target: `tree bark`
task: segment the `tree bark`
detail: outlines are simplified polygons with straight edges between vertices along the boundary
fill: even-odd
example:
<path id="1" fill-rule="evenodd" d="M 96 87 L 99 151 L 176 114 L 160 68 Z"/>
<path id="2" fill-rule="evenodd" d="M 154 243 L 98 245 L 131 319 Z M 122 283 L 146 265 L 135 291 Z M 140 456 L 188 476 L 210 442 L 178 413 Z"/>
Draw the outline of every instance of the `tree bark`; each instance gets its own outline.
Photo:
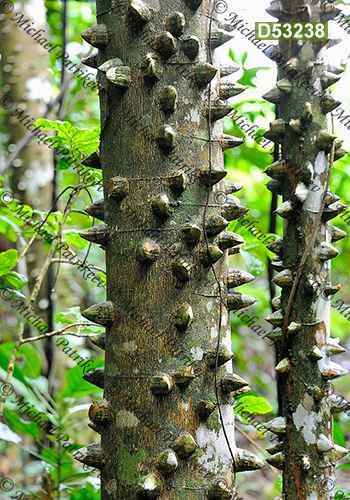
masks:
<path id="1" fill-rule="evenodd" d="M 338 80 L 343 69 L 331 66 L 326 57 L 326 50 L 334 41 L 293 41 L 280 41 L 279 46 L 269 52 L 270 58 L 276 61 L 279 67 L 277 87 L 263 97 L 279 105 L 280 119 L 272 123 L 266 135 L 282 144 L 282 158 L 267 169 L 268 175 L 279 182 L 284 202 L 277 211 L 284 219 L 283 243 L 269 245 L 277 255 L 274 268 L 280 272 L 274 280 L 282 289 L 280 308 L 267 319 L 276 327 L 278 359 L 277 370 L 279 399 L 282 404 L 279 421 L 271 422 L 271 428 L 284 439 L 271 450 L 270 463 L 283 470 L 283 500 L 322 500 L 334 498 L 334 471 L 337 458 L 341 456 L 341 450 L 334 444 L 332 436 L 332 415 L 329 397 L 331 380 L 348 372 L 330 360 L 330 356 L 344 351 L 330 336 L 330 300 L 340 287 L 330 286 L 330 260 L 339 253 L 331 244 L 346 235 L 331 229 L 330 220 L 345 208 L 329 190 L 329 179 L 332 162 L 345 154 L 336 138 L 327 131 L 327 113 L 340 104 L 328 97 L 328 87 Z M 267 11 L 280 21 L 298 22 L 325 22 L 336 16 L 336 11 L 309 0 L 283 0 L 272 3 Z"/>
<path id="2" fill-rule="evenodd" d="M 105 341 L 106 355 L 105 370 L 93 377 L 97 386 L 103 384 L 105 401 L 95 402 L 89 416 L 102 433 L 102 447 L 90 447 L 84 454 L 100 460 L 103 500 L 147 498 L 172 499 L 231 498 L 234 491 L 234 472 L 260 468 L 264 464 L 250 452 L 235 449 L 233 396 L 247 390 L 248 383 L 232 372 L 229 310 L 242 308 L 254 303 L 254 298 L 227 290 L 252 280 L 250 275 L 234 271 L 228 284 L 228 249 L 242 242 L 232 233 L 223 232 L 229 222 L 248 212 L 231 193 L 242 188 L 241 184 L 224 182 L 223 150 L 239 145 L 242 140 L 222 135 L 221 118 L 232 109 L 224 100 L 238 93 L 230 75 L 240 67 L 230 60 L 220 66 L 207 45 L 211 31 L 212 50 L 232 37 L 218 28 L 218 23 L 211 19 L 210 1 L 149 1 L 146 6 L 139 0 L 111 7 L 109 1 L 97 1 L 98 25 L 84 32 L 83 38 L 99 49 L 96 60 L 91 60 L 100 70 L 98 74 L 101 110 L 101 142 L 100 159 L 104 177 L 104 214 L 99 203 L 96 208 L 104 222 L 89 238 L 105 247 L 107 268 L 107 302 L 94 305 L 83 313 L 86 317 L 107 327 Z"/>

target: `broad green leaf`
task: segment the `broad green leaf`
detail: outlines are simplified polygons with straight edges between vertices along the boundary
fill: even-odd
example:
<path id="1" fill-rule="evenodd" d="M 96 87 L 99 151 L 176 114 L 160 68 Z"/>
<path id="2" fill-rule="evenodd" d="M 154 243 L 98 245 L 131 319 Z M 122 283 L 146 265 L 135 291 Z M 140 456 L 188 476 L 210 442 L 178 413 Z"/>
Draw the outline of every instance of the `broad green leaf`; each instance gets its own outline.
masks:
<path id="1" fill-rule="evenodd" d="M 11 271 L 1 277 L 1 283 L 2 287 L 16 290 L 20 290 L 25 286 L 28 281 L 27 277 L 14 271 Z"/>
<path id="2" fill-rule="evenodd" d="M 25 360 L 25 364 L 21 367 L 21 371 L 23 375 L 27 377 L 32 379 L 36 379 L 40 376 L 41 372 L 41 362 L 40 357 L 37 350 L 34 346 L 27 343 L 22 345 L 19 350 L 18 357 L 22 356 Z"/>
<path id="3" fill-rule="evenodd" d="M 344 433 L 341 428 L 338 422 L 333 418 L 333 436 L 335 444 L 339 445 L 343 447 L 346 447 L 346 443 Z"/>
<path id="4" fill-rule="evenodd" d="M 60 158 L 57 165 L 57 170 L 67 170 L 71 167 L 65 158 Z"/>
<path id="5" fill-rule="evenodd" d="M 9 359 L 12 353 L 15 343 L 13 342 L 6 342 L 1 344 L 0 345 L 0 366 L 6 371 L 7 371 Z M 29 385 L 22 374 L 22 373 L 16 363 L 15 365 L 13 375 L 13 376 L 27 386 Z"/>
<path id="6" fill-rule="evenodd" d="M 66 240 L 67 245 L 69 246 L 72 244 L 76 245 L 78 248 L 82 249 L 86 247 L 89 243 L 80 236 L 77 230 L 73 229 L 69 229 L 71 230 L 67 230 L 63 231 L 63 234 Z"/>
<path id="7" fill-rule="evenodd" d="M 240 413 L 241 410 L 246 411 L 250 413 L 265 414 L 271 412 L 273 408 L 266 400 L 265 398 L 261 397 L 257 397 L 253 395 L 243 395 L 236 399 L 241 406 L 237 409 L 237 413 Z"/>
<path id="8" fill-rule="evenodd" d="M 103 390 L 96 387 L 96 386 L 85 381 L 82 377 L 84 373 L 84 366 L 78 366 L 73 368 L 69 369 L 66 375 L 67 385 L 63 387 L 62 394 L 63 397 L 69 397 L 80 398 L 86 395 L 92 394 Z M 94 359 L 91 363 L 87 365 L 90 369 L 94 369 L 101 366 L 104 366 L 104 359 Z"/>
<path id="9" fill-rule="evenodd" d="M 0 276 L 1 276 L 9 272 L 16 262 L 18 258 L 18 251 L 14 249 L 10 249 L 10 250 L 0 253 Z"/>
<path id="10" fill-rule="evenodd" d="M 29 416 L 26 416 L 26 422 L 20 418 L 17 411 L 10 410 L 7 408 L 4 409 L 4 414 L 10 426 L 13 431 L 18 432 L 24 433 L 32 436 L 36 439 L 38 439 L 40 434 L 39 426 L 31 420 Z M 24 410 L 27 407 L 23 407 Z"/>

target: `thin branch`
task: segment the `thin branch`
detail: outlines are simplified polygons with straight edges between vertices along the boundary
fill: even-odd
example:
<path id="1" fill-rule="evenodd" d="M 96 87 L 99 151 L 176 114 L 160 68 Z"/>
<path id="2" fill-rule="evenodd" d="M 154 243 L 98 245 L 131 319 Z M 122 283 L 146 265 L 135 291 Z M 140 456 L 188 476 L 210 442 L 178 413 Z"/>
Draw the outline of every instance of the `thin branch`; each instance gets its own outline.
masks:
<path id="1" fill-rule="evenodd" d="M 11 355 L 9 359 L 6 377 L 5 383 L 1 386 L 0 409 L 0 419 L 1 419 L 7 398 L 9 394 L 11 387 L 11 382 L 18 352 L 23 342 L 24 321 L 19 322 L 18 337 L 16 342 Z"/>
<path id="2" fill-rule="evenodd" d="M 39 337 L 33 337 L 27 338 L 22 340 L 22 344 L 32 342 L 46 338 L 58 335 L 61 335 L 64 331 L 65 333 L 66 331 L 65 335 L 72 335 L 78 337 L 87 338 L 96 336 L 96 334 L 81 334 L 79 333 L 83 327 L 84 326 L 91 326 L 91 323 L 75 323 L 65 327 L 60 330 L 55 331 L 46 333 L 46 334 L 38 336 Z M 69 328 L 75 327 L 77 326 L 78 328 L 78 332 L 66 332 Z"/>
<path id="3" fill-rule="evenodd" d="M 67 259 L 52 258 L 51 262 L 57 262 L 70 264 L 75 265 L 79 263 L 77 262 L 73 262 Z M 103 273 L 106 274 L 106 271 L 101 268 L 97 266 L 89 265 L 89 269 L 93 269 Z M 76 257 L 76 255 L 73 256 Z"/>

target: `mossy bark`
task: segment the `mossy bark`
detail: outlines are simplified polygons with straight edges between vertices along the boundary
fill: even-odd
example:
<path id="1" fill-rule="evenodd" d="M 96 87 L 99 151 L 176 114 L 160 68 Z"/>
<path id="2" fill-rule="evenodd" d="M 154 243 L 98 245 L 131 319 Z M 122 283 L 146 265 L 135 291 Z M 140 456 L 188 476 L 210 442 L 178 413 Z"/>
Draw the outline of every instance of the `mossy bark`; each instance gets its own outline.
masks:
<path id="1" fill-rule="evenodd" d="M 219 141 L 223 125 L 217 120 L 211 128 L 212 140 L 209 147 L 206 109 L 208 98 L 207 82 L 202 80 L 210 69 L 197 66 L 209 60 L 208 37 L 210 2 L 205 0 L 195 10 L 193 2 L 149 0 L 146 6 L 136 2 L 112 6 L 108 0 L 98 0 L 97 17 L 100 28 L 97 34 L 99 46 L 97 67 L 114 58 L 98 72 L 101 113 L 101 161 L 104 179 L 105 209 L 104 220 L 108 228 L 106 248 L 108 299 L 115 307 L 115 320 L 106 332 L 106 352 L 104 395 L 111 408 L 111 418 L 102 433 L 102 496 L 103 500 L 117 499 L 156 498 L 173 500 L 205 498 L 210 487 L 217 479 L 224 478 L 229 488 L 218 486 L 222 496 L 233 492 L 232 460 L 215 404 L 215 369 L 206 354 L 216 348 L 219 332 L 220 304 L 218 280 L 223 293 L 220 345 L 231 346 L 229 316 L 225 305 L 228 249 L 221 254 L 218 248 L 210 248 L 217 278 L 208 262 L 203 216 L 221 213 L 216 194 L 225 191 L 225 180 L 209 188 L 202 170 L 208 167 L 210 148 L 212 165 L 223 166 L 223 152 Z M 233 368 L 229 360 L 217 373 L 222 413 L 231 450 L 235 453 L 233 407 L 229 403 L 233 398 L 221 392 L 219 380 L 224 372 Z M 207 236 L 209 245 L 217 246 L 220 230 Z M 215 88 L 219 75 L 213 81 L 213 99 L 217 94 Z M 200 401 L 207 402 L 208 414 L 203 409 Z M 167 29 L 174 33 L 174 37 L 164 34 Z M 96 43 L 95 34 L 89 39 Z M 208 188 L 210 195 L 207 209 Z"/>
<path id="2" fill-rule="evenodd" d="M 290 284 L 282 283 L 282 308 L 284 319 L 282 340 L 277 343 L 278 362 L 289 360 L 288 369 L 278 372 L 278 391 L 281 404 L 280 415 L 286 418 L 286 431 L 283 437 L 283 451 L 285 455 L 283 470 L 283 491 L 285 500 L 323 500 L 333 498 L 334 470 L 337 456 L 332 436 L 332 415 L 328 404 L 329 380 L 343 374 L 342 369 L 330 361 L 330 296 L 326 290 L 330 290 L 330 259 L 338 253 L 330 245 L 332 241 L 329 217 L 323 203 L 328 186 L 330 163 L 330 152 L 333 139 L 328 133 L 325 97 L 328 93 L 324 78 L 326 73 L 332 71 L 326 58 L 326 41 L 279 41 L 279 55 L 270 53 L 279 66 L 277 86 L 280 94 L 279 115 L 282 122 L 271 125 L 271 131 L 275 133 L 279 126 L 283 131 L 277 135 L 281 145 L 281 159 L 284 173 L 279 177 L 284 203 L 290 202 L 291 206 L 283 205 L 281 214 L 284 218 L 283 249 L 279 254 L 283 262 L 283 268 L 292 271 L 293 279 Z M 307 0 L 282 0 L 271 5 L 270 12 L 280 21 L 324 22 L 333 17 L 320 8 L 320 4 Z M 321 210 L 323 214 L 303 267 L 290 312 L 286 321 L 287 308 L 303 255 L 313 235 Z M 297 324 L 287 328 L 293 321 Z"/>

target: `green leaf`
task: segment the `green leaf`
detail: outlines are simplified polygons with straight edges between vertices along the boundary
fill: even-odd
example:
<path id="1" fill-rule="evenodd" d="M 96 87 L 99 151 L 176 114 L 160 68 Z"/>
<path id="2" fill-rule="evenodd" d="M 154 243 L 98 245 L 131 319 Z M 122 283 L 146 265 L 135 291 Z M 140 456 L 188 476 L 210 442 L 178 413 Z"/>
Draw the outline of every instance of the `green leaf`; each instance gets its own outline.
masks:
<path id="1" fill-rule="evenodd" d="M 20 348 L 18 353 L 18 357 L 23 356 L 25 360 L 25 364 L 21 367 L 21 371 L 24 376 L 33 379 L 37 379 L 41 374 L 41 361 L 36 348 L 34 346 L 27 343 L 28 344 L 23 344 Z"/>
<path id="2" fill-rule="evenodd" d="M 57 170 L 67 170 L 71 167 L 70 166 L 68 162 L 65 158 L 60 158 L 57 165 Z"/>
<path id="3" fill-rule="evenodd" d="M 0 276 L 1 276 L 9 272 L 16 262 L 18 258 L 18 251 L 14 249 L 10 249 L 10 250 L 0 253 Z"/>
<path id="4" fill-rule="evenodd" d="M 63 231 L 63 234 L 66 239 L 66 242 L 69 247 L 72 244 L 76 245 L 78 248 L 82 249 L 86 247 L 89 243 L 80 236 L 77 230 L 73 229 L 69 229 L 71 230 L 67 230 Z"/>
<path id="5" fill-rule="evenodd" d="M 40 433 L 38 425 L 34 422 L 29 420 L 25 422 L 21 419 L 16 411 L 5 408 L 4 410 L 4 414 L 10 426 L 13 431 L 18 432 L 24 433 L 32 436 L 36 439 L 40 438 L 39 437 Z"/>
<path id="6" fill-rule="evenodd" d="M 346 443 L 344 433 L 342 430 L 342 429 L 338 422 L 333 418 L 333 436 L 335 444 L 339 445 L 343 447 L 346 447 Z"/>
<path id="7" fill-rule="evenodd" d="M 238 396 L 237 400 L 241 406 L 237 410 L 238 415 L 242 411 L 246 411 L 250 413 L 265 414 L 271 412 L 273 408 L 272 407 L 265 398 L 261 397 L 257 397 L 253 395 L 243 395 L 239 397 Z M 243 414 L 241 418 L 244 418 Z"/>
<path id="8" fill-rule="evenodd" d="M 15 343 L 13 342 L 7 342 L 0 344 L 0 367 L 7 371 L 9 359 L 12 353 Z M 13 375 L 13 376 L 25 385 L 25 386 L 29 386 L 28 382 L 27 382 L 22 374 L 21 370 L 18 367 L 16 363 L 15 365 Z"/>
<path id="9" fill-rule="evenodd" d="M 92 394 L 103 390 L 86 381 L 82 378 L 84 367 L 76 366 L 76 367 L 69 369 L 66 375 L 67 385 L 63 387 L 62 394 L 63 397 L 69 397 L 80 398 L 86 395 Z M 101 366 L 104 366 L 104 359 L 92 359 L 92 363 L 89 364 L 90 369 L 94 369 Z"/>
<path id="10" fill-rule="evenodd" d="M 4 288 L 8 288 L 16 290 L 20 290 L 25 286 L 28 281 L 27 277 L 14 271 L 11 271 L 1 277 L 1 286 Z"/>
<path id="11" fill-rule="evenodd" d="M 244 67 L 244 73 L 242 77 L 236 82 L 242 85 L 249 87 L 257 88 L 257 86 L 251 81 L 256 78 L 257 74 L 258 71 L 262 70 L 266 70 L 271 69 L 268 67 L 253 67 L 255 68 L 245 69 Z"/>
<path id="12" fill-rule="evenodd" d="M 241 250 L 240 254 L 242 257 L 244 261 L 247 271 L 251 273 L 256 276 L 261 274 L 264 268 L 264 263 L 258 259 L 255 255 L 249 252 L 242 250 Z"/>

